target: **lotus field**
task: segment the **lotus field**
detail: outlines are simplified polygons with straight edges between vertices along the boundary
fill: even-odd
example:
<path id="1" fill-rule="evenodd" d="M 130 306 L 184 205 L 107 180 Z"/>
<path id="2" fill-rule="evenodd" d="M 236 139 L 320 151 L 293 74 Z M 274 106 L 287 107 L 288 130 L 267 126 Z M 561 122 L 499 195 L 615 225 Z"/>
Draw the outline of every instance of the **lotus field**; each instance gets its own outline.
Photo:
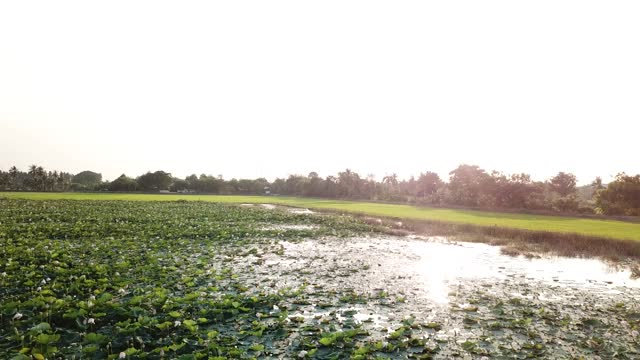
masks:
<path id="1" fill-rule="evenodd" d="M 399 237 L 388 235 L 382 225 L 347 216 L 270 205 L 175 201 L 152 202 L 142 201 L 40 200 L 0 199 L 0 359 L 211 359 L 294 358 L 298 359 L 563 358 L 640 358 L 640 290 L 627 274 L 593 272 L 593 282 L 584 284 L 559 270 L 553 280 L 526 274 L 522 264 L 568 269 L 565 263 L 524 260 L 506 257 L 487 244 L 456 244 L 442 238 Z M 486 275 L 460 267 L 469 263 L 482 264 L 489 270 Z M 601 265 L 583 260 L 575 260 L 583 273 Z"/>

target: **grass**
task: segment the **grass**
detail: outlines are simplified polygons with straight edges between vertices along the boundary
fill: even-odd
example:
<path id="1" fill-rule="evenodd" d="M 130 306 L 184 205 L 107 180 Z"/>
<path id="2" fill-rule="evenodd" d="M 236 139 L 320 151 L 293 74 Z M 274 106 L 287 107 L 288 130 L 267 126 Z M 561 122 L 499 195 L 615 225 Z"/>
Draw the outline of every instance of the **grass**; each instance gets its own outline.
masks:
<path id="1" fill-rule="evenodd" d="M 529 257 L 539 257 L 539 254 L 549 254 L 568 257 L 579 257 L 586 258 L 597 257 L 617 263 L 627 264 L 634 273 L 633 278 L 640 278 L 640 268 L 636 263 L 640 258 L 640 241 L 608 238 L 570 233 L 565 233 L 517 229 L 501 227 L 490 227 L 468 224 L 462 224 L 423 220 L 403 220 L 400 227 L 395 219 L 383 219 L 380 223 L 375 219 L 361 215 L 367 223 L 382 225 L 382 231 L 392 235 L 404 236 L 413 233 L 431 236 L 444 236 L 457 241 L 478 242 L 501 246 L 504 254 L 515 256 L 522 255 Z"/>
<path id="2" fill-rule="evenodd" d="M 190 195 L 158 194 L 121 194 L 71 193 L 8 193 L 0 193 L 0 197 L 12 199 L 52 200 L 59 199 L 92 200 L 167 201 L 184 200 L 229 203 L 270 203 L 315 209 L 340 211 L 375 216 L 401 218 L 405 219 L 442 222 L 456 224 L 465 224 L 482 227 L 516 229 L 536 232 L 572 234 L 578 234 L 583 236 L 624 240 L 640 240 L 640 223 L 636 223 L 613 220 L 578 218 L 562 216 L 537 215 L 469 210 L 433 208 L 407 205 L 338 200 L 287 197 L 259 196 Z"/>

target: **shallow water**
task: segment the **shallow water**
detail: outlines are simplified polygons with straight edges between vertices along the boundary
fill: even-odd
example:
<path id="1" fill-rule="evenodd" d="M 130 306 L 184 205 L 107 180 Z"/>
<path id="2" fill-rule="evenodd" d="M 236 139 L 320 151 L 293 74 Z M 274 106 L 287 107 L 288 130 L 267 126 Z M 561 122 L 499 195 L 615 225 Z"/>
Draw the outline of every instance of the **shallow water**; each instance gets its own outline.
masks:
<path id="1" fill-rule="evenodd" d="M 448 242 L 445 238 L 407 239 L 389 237 L 383 238 L 349 239 L 345 241 L 319 241 L 313 240 L 297 243 L 282 242 L 286 256 L 298 258 L 301 263 L 307 262 L 307 257 L 323 254 L 333 262 L 362 260 L 375 269 L 368 280 L 374 287 L 378 285 L 376 279 L 386 281 L 391 278 L 412 278 L 412 288 L 419 289 L 422 294 L 437 303 L 447 303 L 449 293 L 462 283 L 480 280 L 497 282 L 512 279 L 532 281 L 551 286 L 562 286 L 614 293 L 620 292 L 620 288 L 640 288 L 640 280 L 632 280 L 629 270 L 621 270 L 599 260 L 589 259 L 550 257 L 529 259 L 521 256 L 514 257 L 501 254 L 499 247 L 480 243 Z"/>
<path id="2" fill-rule="evenodd" d="M 290 213 L 297 214 L 307 214 L 307 215 L 311 214 L 315 214 L 315 212 L 305 208 L 290 208 L 289 211 Z"/>
<path id="3" fill-rule="evenodd" d="M 599 260 L 549 257 L 536 259 L 503 255 L 498 247 L 480 243 L 451 242 L 442 237 L 420 238 L 383 236 L 340 239 L 314 239 L 298 242 L 278 241 L 269 246 L 257 247 L 259 254 L 233 258 L 231 265 L 238 269 L 242 281 L 257 292 L 275 293 L 284 289 L 300 289 L 302 302 L 289 304 L 289 317 L 304 319 L 304 323 L 317 324 L 327 321 L 347 327 L 359 323 L 375 338 L 383 339 L 409 319 L 425 324 L 438 323 L 439 328 L 422 330 L 422 336 L 441 345 L 437 358 L 447 358 L 455 355 L 463 341 L 470 340 L 485 347 L 479 353 L 507 355 L 536 353 L 527 344 L 543 344 L 550 354 L 560 357 L 591 353 L 588 345 L 585 350 L 578 344 L 581 338 L 609 339 L 611 349 L 636 343 L 634 318 L 640 311 L 636 300 L 640 298 L 640 280 L 631 280 L 629 271 L 619 270 Z M 605 325 L 598 328 L 584 328 L 594 320 Z M 489 332 L 495 339 L 491 342 L 484 341 Z M 529 325 L 517 325 L 526 320 L 533 322 Z M 500 323 L 500 330 L 489 330 Z"/>
<path id="4" fill-rule="evenodd" d="M 318 225 L 306 224 L 273 224 L 275 225 L 270 225 L 260 228 L 260 230 L 312 230 L 317 229 L 320 227 Z"/>

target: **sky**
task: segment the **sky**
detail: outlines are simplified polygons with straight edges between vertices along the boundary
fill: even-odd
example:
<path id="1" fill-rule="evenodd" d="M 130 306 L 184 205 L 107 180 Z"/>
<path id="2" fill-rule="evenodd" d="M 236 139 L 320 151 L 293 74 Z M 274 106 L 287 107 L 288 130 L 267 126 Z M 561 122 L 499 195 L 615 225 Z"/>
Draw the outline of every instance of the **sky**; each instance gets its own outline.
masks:
<path id="1" fill-rule="evenodd" d="M 25 170 L 31 163 L 74 173 L 92 169 L 110 181 L 123 173 L 132 176 L 161 169 L 179 177 L 203 173 L 233 178 L 281 177 L 315 171 L 324 177 L 349 168 L 363 175 L 374 174 L 378 179 L 395 172 L 402 178 L 433 170 L 445 178 L 458 164 L 467 163 L 511 173 L 529 172 L 537 180 L 547 179 L 560 171 L 573 172 L 584 185 L 600 175 L 607 181 L 618 172 L 640 173 L 640 2 L 636 1 L 341 1 L 198 1 L 182 2 L 148 1 L 6 1 L 0 3 L 0 170 L 15 165 Z"/>

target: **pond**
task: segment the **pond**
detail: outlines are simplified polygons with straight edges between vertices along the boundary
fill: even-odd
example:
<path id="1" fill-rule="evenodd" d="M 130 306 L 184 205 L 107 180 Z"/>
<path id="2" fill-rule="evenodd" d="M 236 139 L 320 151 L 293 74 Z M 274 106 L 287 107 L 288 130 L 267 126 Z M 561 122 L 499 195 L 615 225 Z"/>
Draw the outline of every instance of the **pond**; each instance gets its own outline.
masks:
<path id="1" fill-rule="evenodd" d="M 410 237 L 375 236 L 341 239 L 326 238 L 297 241 L 280 241 L 262 249 L 256 256 L 232 258 L 242 280 L 254 287 L 257 292 L 277 292 L 287 288 L 305 288 L 302 302 L 288 306 L 290 318 L 306 323 L 334 322 L 348 327 L 358 324 L 371 333 L 374 339 L 385 340 L 408 323 L 423 325 L 411 335 L 425 338 L 438 350 L 436 358 L 446 358 L 460 353 L 460 349 L 475 355 L 530 356 L 552 355 L 558 357 L 569 357 L 573 354 L 598 354 L 608 347 L 611 355 L 624 348 L 632 355 L 638 348 L 638 333 L 632 320 L 639 316 L 640 280 L 634 280 L 628 270 L 594 259 L 547 257 L 535 258 L 515 257 L 502 254 L 499 247 L 478 243 L 453 242 L 441 237 Z M 353 299 L 337 301 L 332 294 L 353 293 Z"/>

